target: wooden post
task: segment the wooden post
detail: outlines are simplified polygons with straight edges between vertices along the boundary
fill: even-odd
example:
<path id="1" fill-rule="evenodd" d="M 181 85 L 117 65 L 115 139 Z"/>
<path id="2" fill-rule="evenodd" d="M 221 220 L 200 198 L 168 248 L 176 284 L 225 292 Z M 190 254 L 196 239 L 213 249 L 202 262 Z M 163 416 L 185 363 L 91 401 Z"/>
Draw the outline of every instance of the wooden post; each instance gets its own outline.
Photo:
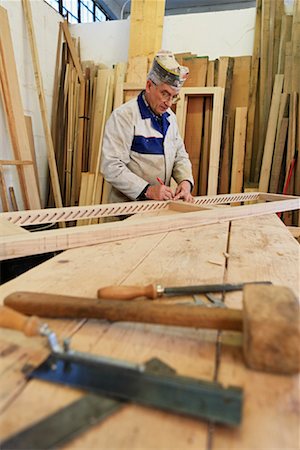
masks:
<path id="1" fill-rule="evenodd" d="M 46 142 L 50 174 L 56 208 L 62 206 L 62 200 L 57 169 L 53 144 L 50 128 L 48 121 L 46 109 L 46 105 L 43 86 L 42 78 L 40 69 L 39 60 L 36 42 L 33 25 L 31 9 L 29 0 L 22 0 L 25 15 L 28 29 L 28 32 L 31 49 L 34 68 L 34 72 L 40 107 Z"/>

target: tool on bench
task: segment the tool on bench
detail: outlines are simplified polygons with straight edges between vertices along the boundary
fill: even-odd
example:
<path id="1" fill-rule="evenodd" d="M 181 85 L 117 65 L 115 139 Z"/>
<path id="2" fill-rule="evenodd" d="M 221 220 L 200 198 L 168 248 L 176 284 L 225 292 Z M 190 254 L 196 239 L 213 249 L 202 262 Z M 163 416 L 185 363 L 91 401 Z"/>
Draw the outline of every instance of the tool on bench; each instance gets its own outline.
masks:
<path id="1" fill-rule="evenodd" d="M 161 371 L 161 373 L 146 364 L 135 364 L 106 357 L 100 357 L 86 353 L 78 352 L 70 349 L 69 344 L 66 340 L 62 348 L 58 343 L 53 332 L 46 333 L 52 351 L 50 357 L 38 367 L 26 375 L 30 378 L 37 378 L 52 382 L 64 384 L 91 392 L 103 394 L 121 400 L 125 400 L 175 413 L 187 415 L 194 418 L 210 420 L 219 423 L 230 425 L 239 425 L 241 418 L 243 390 L 238 387 L 230 387 L 224 388 L 220 383 L 205 381 L 194 378 L 177 375 L 174 371 L 169 370 L 167 374 Z M 27 331 L 30 327 L 30 335 L 38 334 L 44 334 L 42 330 L 50 328 L 38 323 L 36 318 L 20 317 L 20 313 L 15 313 L 19 316 L 14 320 L 14 312 L 5 307 L 1 310 L 0 319 L 0 326 Z"/>
<path id="2" fill-rule="evenodd" d="M 233 284 L 212 284 L 191 286 L 171 287 L 164 287 L 159 284 L 151 284 L 144 286 L 109 286 L 101 288 L 97 291 L 98 298 L 102 298 L 114 300 L 131 300 L 143 296 L 149 299 L 155 299 L 164 296 L 179 296 L 201 294 L 221 292 L 241 291 L 246 284 L 273 284 L 268 281 L 260 281 L 256 282 Z"/>
<path id="3" fill-rule="evenodd" d="M 243 310 L 227 308 L 207 308 L 184 304 L 157 304 L 150 302 L 136 302 L 101 300 L 49 294 L 24 292 L 15 293 L 8 296 L 4 301 L 6 305 L 28 315 L 37 314 L 43 317 L 64 318 L 91 318 L 106 319 L 112 321 L 127 321 L 201 328 L 210 328 L 224 330 L 243 331 L 243 343 L 244 357 L 247 364 L 251 369 L 290 374 L 299 372 L 300 333 L 299 324 L 299 301 L 292 290 L 287 287 L 257 284 L 246 284 L 243 289 Z"/>

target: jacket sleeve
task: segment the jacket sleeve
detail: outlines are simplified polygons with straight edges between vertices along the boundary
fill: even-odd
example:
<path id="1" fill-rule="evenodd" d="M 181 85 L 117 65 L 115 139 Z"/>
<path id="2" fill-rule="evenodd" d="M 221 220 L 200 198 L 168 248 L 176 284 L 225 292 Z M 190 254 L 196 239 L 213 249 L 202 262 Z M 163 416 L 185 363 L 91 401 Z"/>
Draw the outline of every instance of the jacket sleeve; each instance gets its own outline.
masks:
<path id="1" fill-rule="evenodd" d="M 176 152 L 172 174 L 173 177 L 178 184 L 185 180 L 190 181 L 192 189 L 194 185 L 194 181 L 192 173 L 192 166 L 182 138 L 179 133 L 178 126 L 176 121 L 176 117 L 174 117 Z"/>
<path id="2" fill-rule="evenodd" d="M 135 174 L 127 167 L 130 161 L 130 151 L 134 134 L 134 121 L 132 109 L 121 107 L 114 111 L 111 115 L 106 124 L 103 140 L 101 163 L 101 171 L 106 181 L 116 188 L 130 199 L 135 200 L 149 183 Z"/>

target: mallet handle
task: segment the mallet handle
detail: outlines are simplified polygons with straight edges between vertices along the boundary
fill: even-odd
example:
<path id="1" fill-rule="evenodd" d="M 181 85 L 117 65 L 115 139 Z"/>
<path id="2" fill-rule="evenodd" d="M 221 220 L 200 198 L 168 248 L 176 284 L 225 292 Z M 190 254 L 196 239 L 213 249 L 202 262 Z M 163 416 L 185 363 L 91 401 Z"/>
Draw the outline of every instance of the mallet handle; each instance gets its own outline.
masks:
<path id="1" fill-rule="evenodd" d="M 28 292 L 15 292 L 4 299 L 4 304 L 25 314 L 30 315 L 36 314 L 42 317 L 63 318 L 89 318 L 106 319 L 110 321 L 126 321 L 179 326 L 241 331 L 243 325 L 242 310 L 212 308 L 200 307 L 195 305 L 177 304 L 157 304 L 150 302 L 145 302 L 141 301 L 137 302 L 102 300 L 90 298 L 84 298 L 60 295 Z"/>

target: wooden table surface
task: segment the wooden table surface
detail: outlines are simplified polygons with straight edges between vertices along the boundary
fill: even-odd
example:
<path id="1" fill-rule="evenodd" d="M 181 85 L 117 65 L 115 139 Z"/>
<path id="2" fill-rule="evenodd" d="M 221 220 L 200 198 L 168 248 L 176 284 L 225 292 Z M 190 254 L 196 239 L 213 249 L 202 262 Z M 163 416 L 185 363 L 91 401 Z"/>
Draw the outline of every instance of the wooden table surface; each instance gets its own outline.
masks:
<path id="1" fill-rule="evenodd" d="M 207 380 L 217 380 L 225 386 L 238 386 L 244 389 L 243 422 L 235 429 L 135 405 L 127 405 L 101 423 L 92 427 L 71 442 L 64 445 L 63 449 L 112 449 L 116 450 L 185 449 L 223 449 L 250 450 L 299 449 L 299 377 L 274 375 L 250 370 L 244 366 L 241 347 L 242 337 L 240 333 L 224 332 L 123 322 L 111 323 L 104 320 L 46 320 L 60 337 L 72 336 L 72 347 L 77 350 L 139 363 L 144 362 L 153 357 L 159 358 L 174 368 L 180 374 Z M 86 297 L 96 297 L 97 288 L 112 284 L 145 284 L 157 282 L 166 286 L 266 280 L 292 288 L 299 299 L 299 245 L 275 214 L 227 222 L 185 230 L 68 250 L 1 286 L 1 302 L 9 293 L 22 290 L 72 295 Z M 21 370 L 26 363 L 37 364 L 48 355 L 45 339 L 24 337 L 20 332 L 0 329 L 1 362 L 0 373 L 0 436 L 1 440 L 70 403 L 82 395 L 80 391 L 36 380 L 26 381 Z M 226 295 L 226 304 L 234 308 L 242 308 L 242 293 L 236 292 Z M 191 297 L 181 297 L 167 302 L 192 301 Z"/>

